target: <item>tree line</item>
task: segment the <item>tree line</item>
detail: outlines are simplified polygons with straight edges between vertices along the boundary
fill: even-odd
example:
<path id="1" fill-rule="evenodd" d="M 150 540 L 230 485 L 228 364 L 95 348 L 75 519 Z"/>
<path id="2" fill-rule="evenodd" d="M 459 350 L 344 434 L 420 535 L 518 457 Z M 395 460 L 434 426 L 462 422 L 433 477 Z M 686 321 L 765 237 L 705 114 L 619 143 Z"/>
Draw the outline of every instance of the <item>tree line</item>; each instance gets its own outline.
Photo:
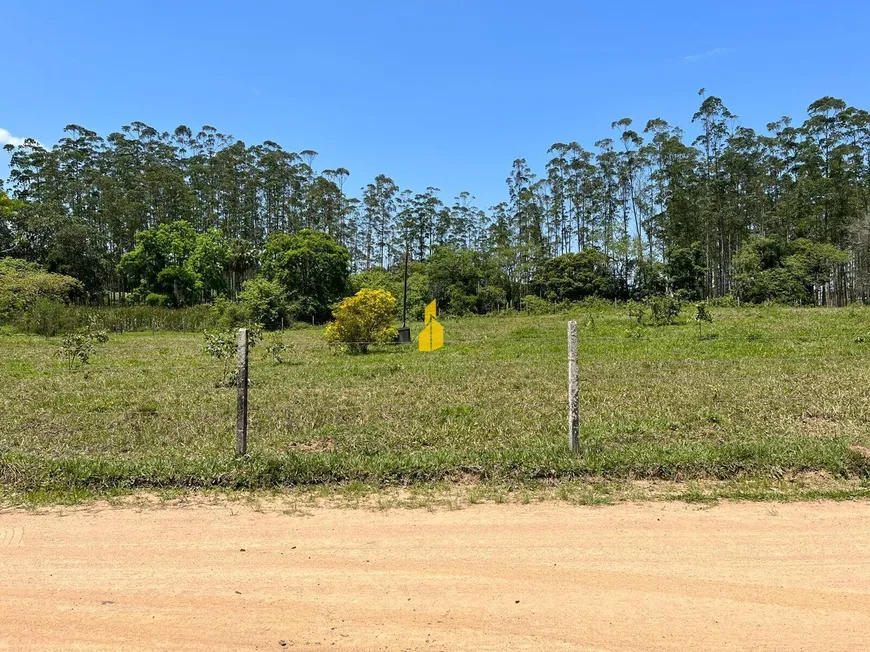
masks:
<path id="1" fill-rule="evenodd" d="M 870 286 L 870 113 L 828 96 L 811 103 L 800 124 L 785 116 L 768 124 L 762 133 L 741 124 L 721 99 L 701 91 L 700 107 L 690 120 L 697 136 L 689 142 L 682 129 L 655 117 L 642 125 L 625 118 L 612 122 L 612 133 L 588 148 L 574 141 L 552 144 L 545 168 L 535 173 L 523 157 L 512 162 L 504 201 L 483 211 L 469 191 L 447 201 L 437 188 L 403 189 L 383 173 L 352 197 L 345 168 L 317 170 L 315 151 L 290 152 L 272 141 L 250 146 L 207 125 L 196 133 L 185 125 L 168 134 L 137 121 L 105 137 L 78 125 L 67 125 L 64 138 L 49 149 L 30 139 L 20 147 L 5 146 L 11 153 L 8 196 L 0 194 L 0 254 L 41 264 L 45 269 L 79 279 L 92 301 L 146 300 L 149 295 L 167 296 L 173 305 L 237 296 L 260 270 L 271 239 L 312 231 L 322 233 L 346 250 L 348 271 L 368 277 L 395 274 L 407 254 L 418 274 L 427 274 L 428 291 L 465 310 L 484 311 L 500 304 L 516 306 L 530 293 L 556 301 L 594 295 L 610 298 L 637 298 L 666 293 L 704 299 L 733 295 L 739 300 L 840 305 L 867 299 Z"/>

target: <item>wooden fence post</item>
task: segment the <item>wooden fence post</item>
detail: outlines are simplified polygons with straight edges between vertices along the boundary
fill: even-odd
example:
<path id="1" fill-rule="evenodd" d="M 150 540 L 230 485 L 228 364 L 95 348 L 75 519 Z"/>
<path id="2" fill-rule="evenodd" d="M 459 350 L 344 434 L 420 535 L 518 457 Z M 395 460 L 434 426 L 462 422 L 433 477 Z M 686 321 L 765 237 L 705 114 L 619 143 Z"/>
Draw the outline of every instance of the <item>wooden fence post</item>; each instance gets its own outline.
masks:
<path id="1" fill-rule="evenodd" d="M 246 454 L 247 448 L 248 406 L 248 331 L 245 327 L 238 330 L 237 345 L 238 349 L 237 402 L 236 445 L 236 456 L 242 456 Z"/>
<path id="2" fill-rule="evenodd" d="M 572 452 L 579 452 L 579 372 L 577 360 L 577 353 L 578 345 L 576 321 L 569 321 L 568 326 L 568 417 L 569 447 Z"/>

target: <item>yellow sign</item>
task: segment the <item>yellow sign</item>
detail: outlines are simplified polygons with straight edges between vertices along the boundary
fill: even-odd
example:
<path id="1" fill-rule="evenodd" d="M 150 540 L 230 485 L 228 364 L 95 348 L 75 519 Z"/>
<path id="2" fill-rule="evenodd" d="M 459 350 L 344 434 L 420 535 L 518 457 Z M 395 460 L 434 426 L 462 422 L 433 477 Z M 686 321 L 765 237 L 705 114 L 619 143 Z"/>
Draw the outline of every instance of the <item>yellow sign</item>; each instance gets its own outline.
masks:
<path id="1" fill-rule="evenodd" d="M 428 324 L 431 319 L 436 317 L 436 312 L 437 308 L 435 299 L 425 307 L 424 316 L 424 324 Z"/>
<path id="2" fill-rule="evenodd" d="M 419 351 L 434 351 L 444 346 L 444 328 L 436 318 L 436 301 L 433 300 L 425 309 L 424 318 L 425 326 L 419 336 L 418 347 Z"/>
<path id="3" fill-rule="evenodd" d="M 429 322 L 420 333 L 419 340 L 419 351 L 433 351 L 441 348 L 444 344 L 444 328 L 435 318 L 431 318 Z"/>

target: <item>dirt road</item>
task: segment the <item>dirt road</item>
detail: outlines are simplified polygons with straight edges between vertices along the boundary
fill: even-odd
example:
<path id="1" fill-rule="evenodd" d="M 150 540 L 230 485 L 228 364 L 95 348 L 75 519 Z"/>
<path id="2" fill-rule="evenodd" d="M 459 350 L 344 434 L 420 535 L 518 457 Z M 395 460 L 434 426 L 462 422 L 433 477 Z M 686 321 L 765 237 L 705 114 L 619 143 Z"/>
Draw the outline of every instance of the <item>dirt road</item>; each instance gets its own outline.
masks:
<path id="1" fill-rule="evenodd" d="M 493 650 L 863 650 L 870 642 L 870 503 L 757 504 L 723 505 L 708 509 L 669 503 L 590 508 L 547 503 L 534 505 L 476 506 L 457 511 L 394 510 L 385 512 L 318 508 L 305 515 L 259 512 L 238 505 L 154 508 L 93 508 L 43 514 L 9 511 L 0 514 L 0 650 Z"/>

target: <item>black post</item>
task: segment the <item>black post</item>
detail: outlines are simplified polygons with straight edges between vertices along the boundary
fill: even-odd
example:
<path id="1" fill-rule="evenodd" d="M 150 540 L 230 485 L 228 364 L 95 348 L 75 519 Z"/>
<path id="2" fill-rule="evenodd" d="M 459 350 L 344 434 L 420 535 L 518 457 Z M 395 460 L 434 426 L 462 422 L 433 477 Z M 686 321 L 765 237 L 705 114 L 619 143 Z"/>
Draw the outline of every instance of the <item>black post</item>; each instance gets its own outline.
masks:
<path id="1" fill-rule="evenodd" d="M 409 249 L 409 244 L 406 240 L 406 250 L 404 272 L 403 306 L 403 320 L 402 327 L 398 329 L 397 339 L 398 343 L 411 343 L 410 329 L 407 326 L 407 303 L 408 281 Z"/>
<path id="2" fill-rule="evenodd" d="M 402 326 L 406 328 L 407 297 L 408 285 L 408 276 L 409 254 L 409 247 L 406 242 L 406 252 L 404 264 L 404 279 L 403 302 L 403 322 Z"/>

